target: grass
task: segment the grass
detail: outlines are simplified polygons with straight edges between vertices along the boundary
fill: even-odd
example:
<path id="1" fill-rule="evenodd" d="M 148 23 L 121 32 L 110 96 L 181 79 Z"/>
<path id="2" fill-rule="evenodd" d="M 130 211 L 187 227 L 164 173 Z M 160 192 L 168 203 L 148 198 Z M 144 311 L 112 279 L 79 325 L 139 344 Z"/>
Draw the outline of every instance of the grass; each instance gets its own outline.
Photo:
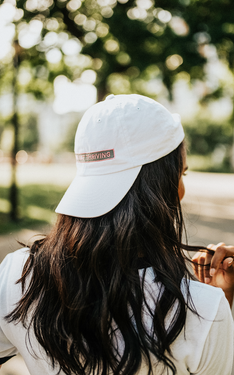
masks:
<path id="1" fill-rule="evenodd" d="M 189 166 L 189 170 L 197 171 L 201 172 L 224 173 L 233 173 L 232 169 L 231 169 L 230 165 L 223 163 L 217 164 L 216 165 L 212 159 L 211 155 L 205 155 L 207 156 L 201 155 L 188 155 L 187 158 L 187 162 Z"/>
<path id="2" fill-rule="evenodd" d="M 11 222 L 9 213 L 10 211 L 10 206 L 8 198 L 9 188 L 5 187 L 0 187 L 0 234 L 5 234 L 13 231 L 17 231 L 23 228 L 31 228 L 50 223 L 50 224 L 54 222 L 56 216 L 54 211 L 58 203 L 63 195 L 65 190 L 64 187 L 52 185 L 31 184 L 19 187 L 19 220 L 16 222 Z"/>

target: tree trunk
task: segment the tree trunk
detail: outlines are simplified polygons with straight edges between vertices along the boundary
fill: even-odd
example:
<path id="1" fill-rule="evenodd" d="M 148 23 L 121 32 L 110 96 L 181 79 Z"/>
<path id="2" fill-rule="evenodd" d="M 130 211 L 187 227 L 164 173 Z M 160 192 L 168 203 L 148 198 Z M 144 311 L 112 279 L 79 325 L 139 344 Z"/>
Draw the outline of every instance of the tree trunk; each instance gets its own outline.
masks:
<path id="1" fill-rule="evenodd" d="M 230 158 L 231 171 L 234 172 L 234 97 L 233 99 L 233 110 L 231 118 L 232 134 L 232 145 L 231 149 Z"/>
<path id="2" fill-rule="evenodd" d="M 101 83 L 98 88 L 97 91 L 97 98 L 98 102 L 102 101 L 106 95 L 107 93 L 107 92 L 106 88 L 105 83 Z"/>
<path id="3" fill-rule="evenodd" d="M 19 219 L 18 206 L 18 199 L 17 176 L 17 166 L 16 155 L 19 150 L 19 141 L 18 137 L 19 131 L 19 125 L 17 109 L 17 95 L 18 97 L 17 88 L 17 78 L 19 66 L 19 46 L 17 40 L 15 43 L 15 55 L 13 61 L 13 66 L 14 72 L 12 84 L 13 98 L 13 116 L 12 121 L 13 125 L 14 137 L 13 146 L 11 154 L 11 164 L 12 168 L 11 179 L 11 183 L 9 195 L 10 205 L 11 206 L 10 213 L 10 217 L 12 221 L 16 221 Z"/>

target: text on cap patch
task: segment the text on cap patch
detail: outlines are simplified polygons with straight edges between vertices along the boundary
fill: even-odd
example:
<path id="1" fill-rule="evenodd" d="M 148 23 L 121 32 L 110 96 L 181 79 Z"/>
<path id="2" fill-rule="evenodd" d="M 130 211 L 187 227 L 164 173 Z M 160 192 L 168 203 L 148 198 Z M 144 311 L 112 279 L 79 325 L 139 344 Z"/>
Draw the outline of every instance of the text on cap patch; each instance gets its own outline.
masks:
<path id="1" fill-rule="evenodd" d="M 110 149 L 112 150 L 107 150 L 95 152 L 89 153 L 76 154 L 76 160 L 79 162 L 88 162 L 101 161 L 111 159 L 115 158 L 114 157 L 114 149 Z"/>

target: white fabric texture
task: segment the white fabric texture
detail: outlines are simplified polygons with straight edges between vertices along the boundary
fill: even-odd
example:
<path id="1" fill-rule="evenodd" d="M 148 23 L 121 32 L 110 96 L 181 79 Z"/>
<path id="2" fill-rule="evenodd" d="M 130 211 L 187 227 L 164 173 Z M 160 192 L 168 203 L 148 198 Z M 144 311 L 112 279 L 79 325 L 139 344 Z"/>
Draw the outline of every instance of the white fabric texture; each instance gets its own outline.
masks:
<path id="1" fill-rule="evenodd" d="M 185 328 L 184 328 L 171 347 L 178 375 L 186 375 L 190 374 L 203 375 L 231 375 L 233 352 L 233 322 L 230 309 L 227 301 L 221 289 L 202 284 L 198 282 L 190 281 L 190 292 L 195 306 L 201 318 L 188 310 Z M 33 349 L 39 358 L 35 358 L 26 346 L 26 330 L 19 324 L 8 323 L 4 320 L 4 316 L 11 311 L 21 296 L 21 286 L 15 283 L 21 275 L 22 269 L 28 254 L 26 249 L 21 249 L 8 255 L 2 263 L 0 267 L 0 358 L 13 355 L 19 352 L 23 357 L 27 365 L 31 375 L 46 375 L 48 374 L 55 375 L 58 369 L 52 370 L 48 359 L 33 335 L 30 336 Z M 148 302 L 152 307 L 160 292 L 160 285 L 154 282 L 154 276 L 152 268 L 146 269 L 145 286 L 145 294 Z M 147 367 L 143 364 L 138 374 L 142 375 L 147 374 Z M 146 313 L 144 317 L 146 326 L 151 327 L 151 320 Z M 159 373 L 159 367 L 155 367 L 155 375 Z M 142 269 L 138 272 L 142 276 Z M 156 361 L 152 358 L 152 362 Z"/>

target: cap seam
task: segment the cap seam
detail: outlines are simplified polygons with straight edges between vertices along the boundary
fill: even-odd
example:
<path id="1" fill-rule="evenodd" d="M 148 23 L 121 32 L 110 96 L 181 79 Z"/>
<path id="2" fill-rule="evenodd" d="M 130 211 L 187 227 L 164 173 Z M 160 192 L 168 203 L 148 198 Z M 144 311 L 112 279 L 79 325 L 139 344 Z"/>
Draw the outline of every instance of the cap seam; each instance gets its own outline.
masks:
<path id="1" fill-rule="evenodd" d="M 129 155 L 131 159 L 131 164 L 133 165 L 133 169 L 135 167 L 133 162 L 132 161 L 132 157 L 129 146 L 130 143 L 128 131 L 126 130 L 124 124 L 124 120 L 121 124 L 120 118 L 119 120 L 119 116 L 118 115 L 118 120 L 120 124 L 120 125 L 123 130 L 124 135 L 123 140 L 126 146 L 128 152 L 128 156 Z M 126 169 L 130 169 L 132 168 L 128 168 Z"/>

